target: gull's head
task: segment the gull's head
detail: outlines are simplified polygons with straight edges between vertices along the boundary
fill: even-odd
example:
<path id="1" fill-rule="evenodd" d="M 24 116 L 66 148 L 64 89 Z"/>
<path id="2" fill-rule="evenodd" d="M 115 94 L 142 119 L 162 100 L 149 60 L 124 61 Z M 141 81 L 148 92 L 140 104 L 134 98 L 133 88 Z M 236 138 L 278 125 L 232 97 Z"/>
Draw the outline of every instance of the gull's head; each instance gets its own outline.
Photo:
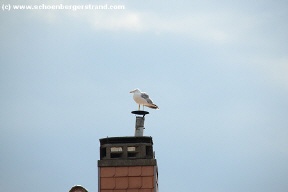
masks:
<path id="1" fill-rule="evenodd" d="M 140 93 L 140 90 L 139 89 L 135 89 L 131 91 L 129 92 L 131 93 Z"/>

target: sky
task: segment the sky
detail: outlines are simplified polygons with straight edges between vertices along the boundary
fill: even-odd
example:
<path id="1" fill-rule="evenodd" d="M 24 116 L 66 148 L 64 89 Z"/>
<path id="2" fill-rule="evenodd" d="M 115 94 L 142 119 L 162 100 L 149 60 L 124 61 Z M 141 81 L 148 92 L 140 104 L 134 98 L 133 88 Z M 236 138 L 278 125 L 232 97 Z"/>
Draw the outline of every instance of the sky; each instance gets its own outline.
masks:
<path id="1" fill-rule="evenodd" d="M 0 180 L 1 190 L 11 192 L 28 191 L 32 192 L 69 191 L 71 187 L 77 184 L 84 186 L 90 192 L 96 192 L 98 188 L 98 179 L 99 139 L 105 137 L 134 136 L 135 116 L 130 113 L 138 108 L 129 92 L 136 88 L 148 93 L 161 110 L 146 109 L 151 113 L 146 118 L 144 135 L 153 137 L 154 147 L 159 169 L 159 192 L 189 191 L 202 192 L 287 192 L 288 186 L 288 74 L 288 2 L 281 0 L 264 0 L 260 1 L 236 0 L 232 1 L 190 0 L 176 1 L 148 0 L 144 1 L 126 0 L 65 0 L 53 1 L 31 0 L 1 0 L 0 25 Z M 54 10 L 50 9 L 16 10 L 12 6 L 23 5 L 40 6 L 44 5 L 124 5 L 125 9 L 101 10 Z"/>

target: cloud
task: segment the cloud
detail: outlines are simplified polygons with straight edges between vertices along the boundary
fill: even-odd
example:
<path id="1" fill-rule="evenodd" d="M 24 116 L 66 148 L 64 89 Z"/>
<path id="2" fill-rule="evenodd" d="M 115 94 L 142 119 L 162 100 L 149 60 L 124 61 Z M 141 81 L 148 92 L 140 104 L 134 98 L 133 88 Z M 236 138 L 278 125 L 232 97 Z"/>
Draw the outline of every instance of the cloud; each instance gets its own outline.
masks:
<path id="1" fill-rule="evenodd" d="M 163 5 L 155 3 L 145 8 L 131 2 L 106 1 L 98 1 L 95 5 L 107 4 L 110 5 L 125 5 L 125 10 L 80 10 L 76 11 L 70 10 L 35 10 L 31 11 L 25 10 L 30 14 L 32 19 L 41 19 L 51 24 L 65 21 L 83 23 L 89 26 L 94 30 L 99 31 L 126 31 L 148 33 L 154 33 L 159 35 L 168 33 L 176 35 L 183 35 L 190 38 L 205 42 L 219 44 L 244 43 L 255 43 L 260 42 L 259 33 L 264 31 L 263 25 L 268 24 L 275 23 L 276 16 L 272 16 L 271 12 L 262 13 L 257 10 L 253 12 L 243 12 L 243 7 L 242 9 L 233 4 L 229 4 L 225 6 L 213 5 L 214 9 L 208 8 L 204 2 L 199 5 L 201 9 L 197 9 L 196 2 L 188 9 L 184 6 L 167 11 L 160 9 Z M 53 0 L 45 3 L 45 5 L 88 5 L 92 2 L 86 1 L 67 0 L 55 1 Z M 28 5 L 42 5 L 36 0 L 24 1 Z M 250 6 L 256 6 L 255 4 Z"/>
<path id="2" fill-rule="evenodd" d="M 76 11 L 68 10 L 37 10 L 29 11 L 31 18 L 41 19 L 51 24 L 66 21 L 83 23 L 89 25 L 93 30 L 100 31 L 125 31 L 149 33 L 154 33 L 158 35 L 165 34 L 184 35 L 190 38 L 206 42 L 221 44 L 240 42 L 245 39 L 245 35 L 251 31 L 255 25 L 256 19 L 249 15 L 243 15 L 242 13 L 232 12 L 228 10 L 216 11 L 197 11 L 185 12 L 177 11 L 172 14 L 154 10 L 142 10 L 129 7 L 126 1 L 126 4 L 122 4 L 127 8 L 123 10 L 80 10 Z M 73 1 L 62 1 L 58 2 L 54 1 L 49 1 L 49 5 L 58 5 L 60 4 L 67 5 L 80 4 Z M 30 1 L 26 4 L 35 5 L 39 5 L 38 1 Z M 114 5 L 117 3 L 114 2 L 108 5 Z M 84 1 L 80 5 L 86 5 Z"/>
<path id="3" fill-rule="evenodd" d="M 273 30 L 271 32 L 271 27 L 279 17 L 271 15 L 271 12 L 265 13 L 253 12 L 245 13 L 240 10 L 230 9 L 227 6 L 220 10 L 203 9 L 199 10 L 194 9 L 182 11 L 167 12 L 155 9 L 140 9 L 132 6 L 125 2 L 126 10 L 80 10 L 76 11 L 68 10 L 44 10 L 24 11 L 20 13 L 28 14 L 30 20 L 40 20 L 51 25 L 73 25 L 86 26 L 95 32 L 127 32 L 143 34 L 153 34 L 161 36 L 169 35 L 175 38 L 181 37 L 194 42 L 216 47 L 220 51 L 218 48 L 222 48 L 221 53 L 224 58 L 234 64 L 240 62 L 242 67 L 247 68 L 255 68 L 259 71 L 260 70 L 275 83 L 288 87 L 287 67 L 288 59 L 283 56 L 283 49 L 287 48 L 283 44 L 284 32 L 288 30 L 278 21 L 276 27 L 281 25 L 280 35 Z M 68 5 L 79 4 L 79 1 L 49 1 L 49 4 L 61 4 Z M 37 0 L 32 0 L 25 3 L 28 4 L 39 4 Z M 110 1 L 101 1 L 97 3 L 107 3 L 116 4 Z M 90 3 L 84 0 L 81 4 Z M 271 54 L 280 52 L 277 56 Z M 233 50 L 229 50 L 232 46 Z"/>
<path id="4" fill-rule="evenodd" d="M 142 18 L 147 30 L 157 31 L 160 33 L 172 33 L 176 34 L 183 35 L 205 42 L 210 42 L 223 44 L 238 41 L 241 36 L 240 33 L 247 32 L 252 25 L 250 20 L 250 23 L 247 18 L 240 17 L 239 15 L 231 13 L 215 13 L 193 12 L 195 13 L 183 14 L 179 13 L 179 15 L 175 17 L 168 16 L 158 15 L 154 13 L 148 13 Z"/>
<path id="5" fill-rule="evenodd" d="M 288 90 L 288 75 L 287 77 L 288 71 L 288 58 L 286 57 L 273 58 L 269 57 L 262 56 L 262 57 L 255 58 L 251 63 L 253 64 L 252 66 L 253 68 L 257 67 L 257 69 L 264 73 L 269 80 L 275 84 L 277 84 L 281 86 L 283 88 L 287 90 Z"/>
<path id="6" fill-rule="evenodd" d="M 84 22 L 91 26 L 92 29 L 98 31 L 116 31 L 114 32 L 123 31 L 131 31 L 133 32 L 138 31 L 142 31 L 143 26 L 139 14 L 132 12 L 127 11 L 118 13 L 116 11 L 111 14 L 112 13 L 106 13 L 110 11 L 101 11 L 94 13 L 89 12 L 77 13 L 72 13 L 71 17 L 73 17 L 79 21 Z"/>
<path id="7" fill-rule="evenodd" d="M 234 14 L 214 14 L 207 15 L 204 13 L 180 14 L 174 18 L 170 15 L 163 15 L 160 13 L 132 11 L 128 10 L 122 11 L 113 11 L 112 15 L 109 11 L 93 12 L 95 13 L 87 12 L 82 13 L 76 12 L 70 13 L 73 17 L 92 26 L 94 30 L 117 31 L 122 30 L 127 31 L 149 33 L 153 33 L 158 35 L 165 34 L 183 35 L 190 38 L 206 42 L 221 44 L 240 42 L 241 37 L 250 30 L 253 21 L 248 18 L 244 18 Z M 217 18 L 213 17 L 217 15 Z"/>

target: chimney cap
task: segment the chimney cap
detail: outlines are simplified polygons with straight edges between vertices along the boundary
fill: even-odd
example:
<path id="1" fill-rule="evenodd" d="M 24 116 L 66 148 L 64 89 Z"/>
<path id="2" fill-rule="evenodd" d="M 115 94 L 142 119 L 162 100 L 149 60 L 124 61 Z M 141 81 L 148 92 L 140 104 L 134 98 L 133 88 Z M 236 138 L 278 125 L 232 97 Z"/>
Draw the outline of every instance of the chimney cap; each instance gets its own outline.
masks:
<path id="1" fill-rule="evenodd" d="M 148 111 L 136 110 L 138 111 L 133 111 L 130 113 L 137 115 L 142 115 L 144 116 L 150 113 Z"/>
<path id="2" fill-rule="evenodd" d="M 136 136 L 131 137 L 132 136 L 128 137 L 110 137 L 98 139 L 100 140 L 100 144 L 101 146 L 107 144 L 121 144 L 136 143 L 140 143 L 153 144 L 153 142 L 152 137 L 148 136 L 134 137 Z"/>

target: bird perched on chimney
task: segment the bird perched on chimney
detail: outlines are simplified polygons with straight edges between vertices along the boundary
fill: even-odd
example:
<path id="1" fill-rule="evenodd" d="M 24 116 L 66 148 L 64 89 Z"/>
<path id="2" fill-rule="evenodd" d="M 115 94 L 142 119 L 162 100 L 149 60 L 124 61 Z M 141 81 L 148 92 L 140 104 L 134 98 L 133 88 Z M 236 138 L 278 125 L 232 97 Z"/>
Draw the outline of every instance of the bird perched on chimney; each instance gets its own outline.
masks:
<path id="1" fill-rule="evenodd" d="M 140 110 L 140 105 L 142 105 L 144 110 L 144 106 L 154 109 L 159 109 L 159 108 L 156 104 L 155 105 L 151 99 L 150 99 L 148 94 L 144 92 L 142 92 L 138 89 L 136 89 L 129 92 L 132 93 L 133 93 L 133 97 L 134 101 L 138 104 L 138 110 Z"/>

